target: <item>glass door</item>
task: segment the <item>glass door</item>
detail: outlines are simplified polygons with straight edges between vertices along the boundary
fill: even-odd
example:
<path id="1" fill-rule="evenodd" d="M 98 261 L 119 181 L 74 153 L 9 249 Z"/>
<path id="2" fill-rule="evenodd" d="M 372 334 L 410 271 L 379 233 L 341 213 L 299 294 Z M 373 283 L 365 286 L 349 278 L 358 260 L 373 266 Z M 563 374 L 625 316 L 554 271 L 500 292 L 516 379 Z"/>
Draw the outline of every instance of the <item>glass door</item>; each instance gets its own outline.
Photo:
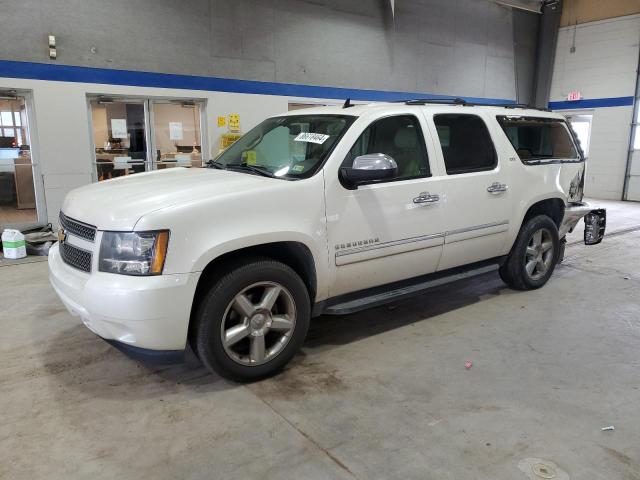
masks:
<path id="1" fill-rule="evenodd" d="M 117 99 L 102 97 L 89 99 L 91 118 L 94 153 L 95 174 L 98 181 L 105 180 L 146 171 L 151 169 L 151 161 L 149 157 L 147 148 L 148 142 L 148 109 L 146 100 L 132 99 Z"/>
<path id="2" fill-rule="evenodd" d="M 202 167 L 203 163 L 202 149 L 203 141 L 201 123 L 201 117 L 204 111 L 202 102 L 189 100 L 150 100 L 150 106 L 153 144 L 152 149 L 155 169 L 164 169 L 178 166 L 185 167 Z"/>
<path id="3" fill-rule="evenodd" d="M 0 93 L 0 230 L 8 226 L 19 227 L 38 222 L 36 186 L 34 179 L 34 165 L 32 161 L 29 122 L 26 97 L 12 93 Z"/>

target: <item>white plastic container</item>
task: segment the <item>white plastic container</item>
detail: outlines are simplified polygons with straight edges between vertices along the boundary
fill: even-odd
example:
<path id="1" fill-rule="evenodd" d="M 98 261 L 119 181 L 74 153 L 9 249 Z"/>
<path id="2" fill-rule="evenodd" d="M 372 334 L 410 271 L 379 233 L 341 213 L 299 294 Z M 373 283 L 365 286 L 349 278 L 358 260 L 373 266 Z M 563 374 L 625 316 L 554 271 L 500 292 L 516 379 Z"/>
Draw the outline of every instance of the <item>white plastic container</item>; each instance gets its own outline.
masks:
<path id="1" fill-rule="evenodd" d="M 12 229 L 5 229 L 1 236 L 4 257 L 10 259 L 18 259 L 26 257 L 26 244 L 24 235 L 20 231 Z"/>

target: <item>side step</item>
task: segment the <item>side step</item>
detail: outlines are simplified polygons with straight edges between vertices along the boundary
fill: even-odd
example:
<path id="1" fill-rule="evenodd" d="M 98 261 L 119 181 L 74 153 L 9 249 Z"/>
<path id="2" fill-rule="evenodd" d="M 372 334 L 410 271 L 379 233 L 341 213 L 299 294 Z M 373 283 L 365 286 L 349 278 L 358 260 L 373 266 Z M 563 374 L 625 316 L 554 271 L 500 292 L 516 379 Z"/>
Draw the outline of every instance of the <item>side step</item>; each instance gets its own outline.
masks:
<path id="1" fill-rule="evenodd" d="M 381 291 L 376 287 L 377 293 L 366 295 L 366 291 L 361 293 L 366 296 L 355 298 L 350 294 L 351 299 L 340 301 L 340 297 L 336 298 L 339 303 L 332 304 L 330 300 L 321 313 L 328 315 L 345 315 L 386 304 L 390 302 L 414 296 L 432 288 L 487 273 L 492 271 L 496 271 L 499 267 L 498 263 L 485 264 L 484 265 L 462 271 L 458 268 L 452 269 L 450 273 L 444 272 L 429 275 L 425 277 L 421 277 L 418 282 L 393 289 L 390 285 L 391 290 Z"/>

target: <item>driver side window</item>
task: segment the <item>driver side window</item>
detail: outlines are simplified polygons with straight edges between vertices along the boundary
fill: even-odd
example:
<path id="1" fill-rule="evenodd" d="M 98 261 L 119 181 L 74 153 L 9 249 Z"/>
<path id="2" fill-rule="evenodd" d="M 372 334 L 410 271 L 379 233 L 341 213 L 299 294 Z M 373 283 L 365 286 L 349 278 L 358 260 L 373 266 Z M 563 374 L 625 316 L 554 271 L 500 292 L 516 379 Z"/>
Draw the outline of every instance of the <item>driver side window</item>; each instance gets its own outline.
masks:
<path id="1" fill-rule="evenodd" d="M 352 147 L 342 166 L 351 166 L 356 157 L 367 154 L 382 153 L 392 157 L 398 165 L 398 176 L 391 181 L 425 177 L 431 176 L 424 139 L 418 120 L 414 115 L 398 115 L 377 120 L 367 127 Z"/>

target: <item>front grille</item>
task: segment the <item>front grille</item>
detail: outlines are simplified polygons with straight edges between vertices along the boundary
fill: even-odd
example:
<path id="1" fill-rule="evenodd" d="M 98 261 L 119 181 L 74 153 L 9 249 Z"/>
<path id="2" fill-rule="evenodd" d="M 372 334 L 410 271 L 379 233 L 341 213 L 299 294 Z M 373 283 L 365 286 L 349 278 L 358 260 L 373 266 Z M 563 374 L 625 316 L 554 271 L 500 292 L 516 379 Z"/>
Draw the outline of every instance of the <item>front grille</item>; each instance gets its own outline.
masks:
<path id="1" fill-rule="evenodd" d="M 92 257 L 91 253 L 64 242 L 60 242 L 60 251 L 61 257 L 65 263 L 77 269 L 88 273 L 91 272 Z"/>
<path id="2" fill-rule="evenodd" d="M 93 242 L 95 238 L 96 231 L 96 227 L 91 225 L 86 224 L 70 218 L 66 216 L 63 212 L 60 212 L 59 219 L 61 227 L 69 233 Z"/>

